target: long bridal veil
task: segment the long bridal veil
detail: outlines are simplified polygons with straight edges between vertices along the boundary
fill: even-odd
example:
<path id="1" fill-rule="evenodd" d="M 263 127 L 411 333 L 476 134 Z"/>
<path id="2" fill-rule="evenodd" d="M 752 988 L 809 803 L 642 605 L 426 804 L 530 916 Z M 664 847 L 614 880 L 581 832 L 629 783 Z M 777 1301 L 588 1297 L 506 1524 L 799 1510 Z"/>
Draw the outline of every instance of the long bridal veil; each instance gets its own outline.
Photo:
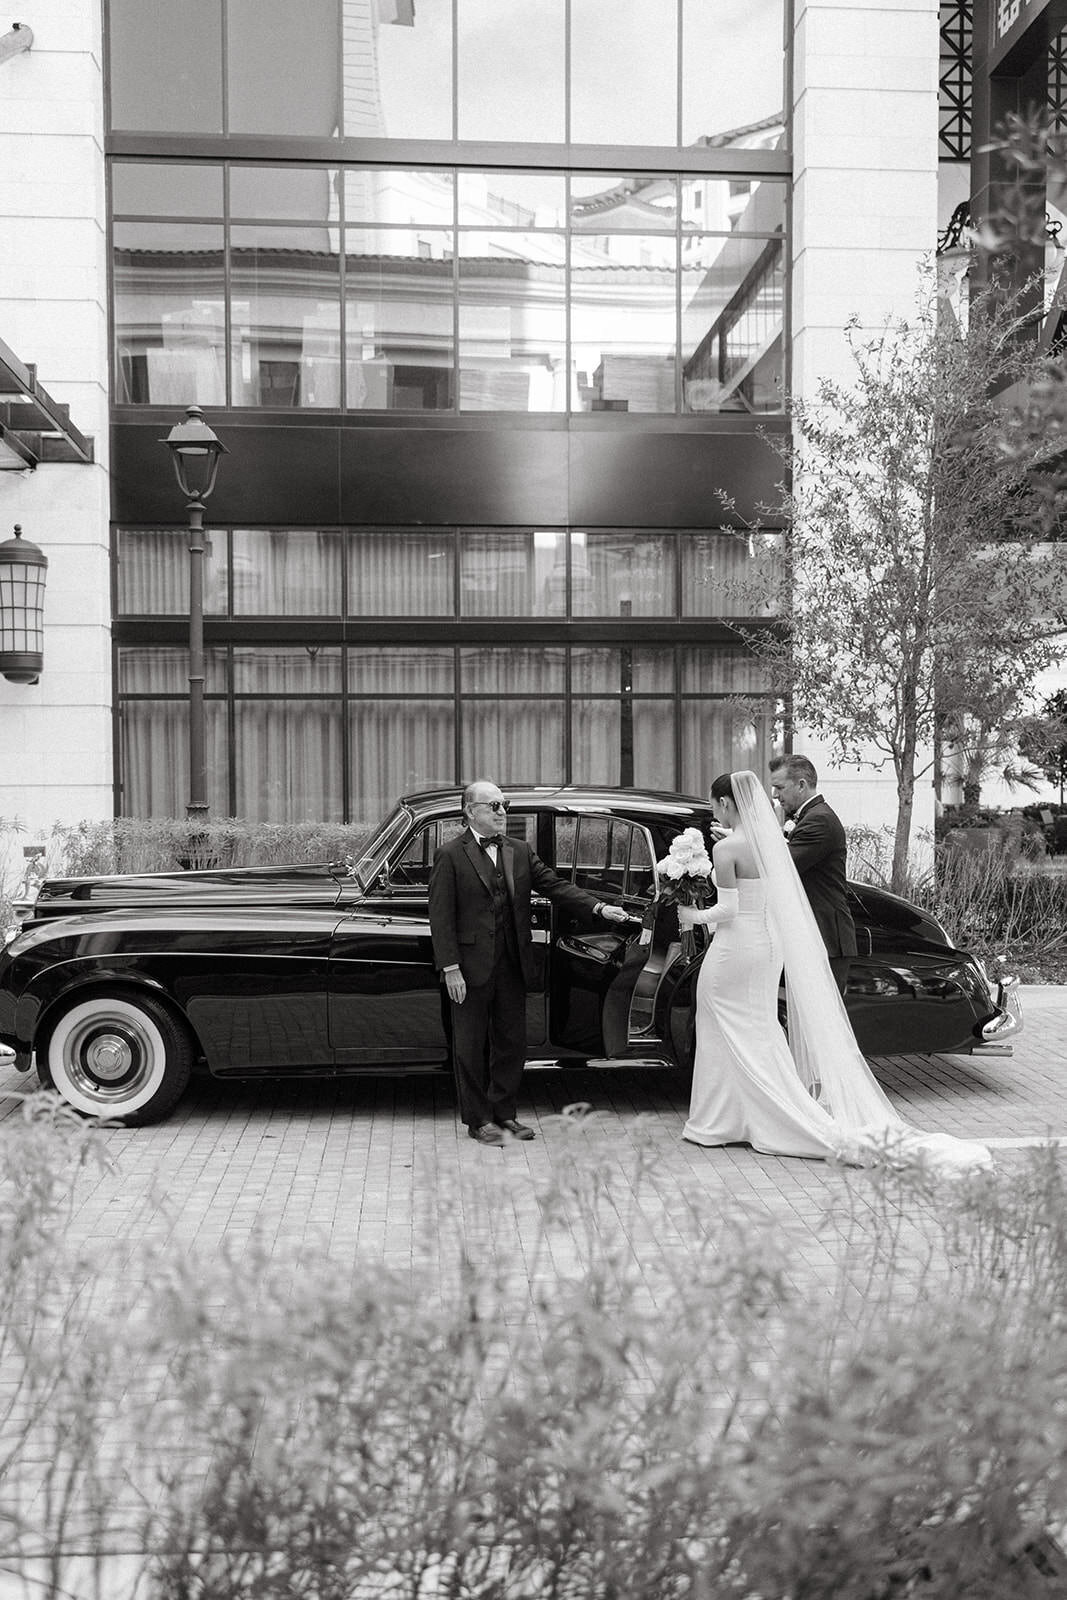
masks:
<path id="1" fill-rule="evenodd" d="M 857 1045 L 845 1007 L 831 971 L 823 940 L 768 796 L 753 771 L 731 773 L 731 784 L 741 823 L 767 891 L 768 912 L 781 945 L 785 972 L 789 1046 L 802 1081 L 813 1090 L 817 1085 L 819 1101 L 838 1126 L 842 1139 L 840 1154 L 846 1159 L 875 1159 L 882 1151 L 925 1156 L 937 1167 L 953 1172 L 993 1163 L 989 1149 L 980 1143 L 916 1131 L 900 1117 L 875 1079 Z"/>

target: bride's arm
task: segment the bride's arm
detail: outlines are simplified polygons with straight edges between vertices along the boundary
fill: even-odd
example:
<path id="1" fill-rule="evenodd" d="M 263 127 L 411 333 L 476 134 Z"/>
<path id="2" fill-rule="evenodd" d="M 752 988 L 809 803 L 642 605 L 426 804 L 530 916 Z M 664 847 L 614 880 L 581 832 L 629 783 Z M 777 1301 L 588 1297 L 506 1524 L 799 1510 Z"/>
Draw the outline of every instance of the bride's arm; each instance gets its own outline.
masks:
<path id="1" fill-rule="evenodd" d="M 739 895 L 733 856 L 727 847 L 728 841 L 723 840 L 713 848 L 713 856 L 715 875 L 718 893 L 717 902 L 713 907 L 704 910 L 682 905 L 678 907 L 679 927 L 684 930 L 699 925 L 709 925 L 726 922 L 733 919 L 739 908 Z"/>

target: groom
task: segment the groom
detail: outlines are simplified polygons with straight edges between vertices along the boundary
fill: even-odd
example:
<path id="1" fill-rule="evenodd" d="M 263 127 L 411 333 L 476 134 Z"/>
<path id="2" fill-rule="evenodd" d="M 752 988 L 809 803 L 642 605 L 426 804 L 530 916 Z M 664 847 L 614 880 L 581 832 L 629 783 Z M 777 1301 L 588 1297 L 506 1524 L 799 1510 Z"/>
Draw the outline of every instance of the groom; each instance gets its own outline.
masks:
<path id="1" fill-rule="evenodd" d="M 786 821 L 787 843 L 827 950 L 830 966 L 839 990 L 843 995 L 847 984 L 851 957 L 858 954 L 855 927 L 849 906 L 846 876 L 846 839 L 842 823 L 818 791 L 817 771 L 810 759 L 796 754 L 775 759 L 770 765 L 772 797 L 781 805 Z"/>
<path id="2" fill-rule="evenodd" d="M 630 921 L 623 907 L 597 900 L 592 894 L 558 877 L 522 839 L 509 838 L 505 832 L 508 803 L 498 785 L 482 779 L 468 785 L 462 797 L 466 831 L 437 850 L 429 882 L 429 918 L 434 957 L 451 1004 L 453 1061 L 460 1113 L 471 1138 L 484 1145 L 504 1145 L 505 1132 L 523 1141 L 535 1138 L 534 1130 L 516 1119 L 517 1095 L 526 1056 L 526 985 L 532 979 L 531 891 L 558 903 L 617 922 Z"/>

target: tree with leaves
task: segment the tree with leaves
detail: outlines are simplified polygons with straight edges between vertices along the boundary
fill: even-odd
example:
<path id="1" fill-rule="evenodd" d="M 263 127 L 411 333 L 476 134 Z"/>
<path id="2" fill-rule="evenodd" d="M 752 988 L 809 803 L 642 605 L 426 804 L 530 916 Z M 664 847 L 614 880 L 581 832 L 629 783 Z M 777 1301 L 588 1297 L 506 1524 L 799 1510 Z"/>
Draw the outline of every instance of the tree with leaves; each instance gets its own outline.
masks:
<path id="1" fill-rule="evenodd" d="M 1034 763 L 1050 783 L 1058 786 L 1060 807 L 1064 806 L 1064 797 L 1067 786 L 1067 690 L 1060 689 L 1046 699 L 1037 715 L 1027 719 L 1019 741 L 1021 754 Z"/>
<path id="2" fill-rule="evenodd" d="M 890 323 L 878 337 L 864 338 L 854 323 L 846 331 L 854 367 L 850 383 L 824 381 L 813 398 L 794 403 L 792 445 L 782 447 L 790 472 L 773 513 L 789 527 L 781 632 L 742 630 L 792 700 L 797 719 L 827 743 L 836 760 L 893 769 L 898 797 L 891 884 L 902 890 L 907 868 L 916 784 L 932 768 L 934 747 L 960 737 L 970 721 L 987 719 L 990 700 L 1015 701 L 1060 655 L 1066 603 L 1058 550 L 1051 542 L 1063 489 L 1047 468 L 1056 407 L 1032 402 L 1033 383 L 1058 384 L 1028 338 L 1023 318 L 990 293 L 973 303 L 965 327 L 942 313 L 932 292 L 912 320 Z M 1011 386 L 1026 399 L 1012 408 L 993 398 Z"/>

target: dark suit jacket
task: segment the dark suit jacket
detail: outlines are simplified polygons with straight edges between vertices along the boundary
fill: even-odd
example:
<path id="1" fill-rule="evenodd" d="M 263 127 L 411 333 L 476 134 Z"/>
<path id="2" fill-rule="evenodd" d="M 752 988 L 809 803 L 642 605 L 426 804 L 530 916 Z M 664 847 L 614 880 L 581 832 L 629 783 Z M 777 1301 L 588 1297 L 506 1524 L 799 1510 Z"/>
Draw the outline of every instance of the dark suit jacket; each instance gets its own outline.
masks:
<path id="1" fill-rule="evenodd" d="M 805 808 L 788 840 L 789 849 L 800 876 L 829 956 L 855 956 L 857 952 L 855 928 L 848 903 L 846 872 L 846 839 L 842 823 L 826 802 L 819 796 Z"/>
<path id="2" fill-rule="evenodd" d="M 458 964 L 467 983 L 475 987 L 487 983 L 493 970 L 495 922 L 491 884 L 491 865 L 469 829 L 439 849 L 434 860 L 429 883 L 429 916 L 435 964 L 439 970 Z M 531 928 L 531 895 L 533 891 L 558 903 L 591 912 L 598 903 L 597 897 L 559 878 L 524 842 L 505 838 L 499 848 L 524 979 L 530 985 L 534 975 Z"/>

